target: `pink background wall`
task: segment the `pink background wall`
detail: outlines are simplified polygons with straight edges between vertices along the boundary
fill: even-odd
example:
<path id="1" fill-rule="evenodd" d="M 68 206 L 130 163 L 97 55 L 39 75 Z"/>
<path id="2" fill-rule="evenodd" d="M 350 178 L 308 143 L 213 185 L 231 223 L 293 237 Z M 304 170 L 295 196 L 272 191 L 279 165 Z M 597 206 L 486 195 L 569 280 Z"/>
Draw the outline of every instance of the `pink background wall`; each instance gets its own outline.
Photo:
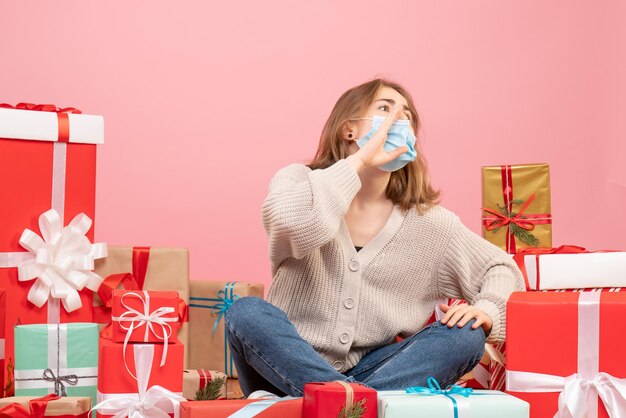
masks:
<path id="1" fill-rule="evenodd" d="M 98 152 L 97 239 L 113 244 L 187 246 L 192 252 L 192 276 L 197 279 L 270 281 L 266 237 L 261 222 L 261 205 L 273 172 L 292 162 L 304 162 L 313 156 L 323 124 L 337 98 L 346 89 L 380 74 L 403 83 L 413 93 L 424 124 L 422 139 L 435 186 L 443 190 L 443 204 L 458 214 L 469 227 L 479 233 L 481 195 L 480 170 L 481 165 L 544 162 L 551 163 L 555 244 L 573 243 L 593 248 L 625 248 L 626 169 L 624 165 L 626 126 L 626 5 L 620 1 L 413 1 L 209 2 L 196 0 L 184 2 L 127 1 L 5 2 L 0 7 L 0 102 L 30 101 L 76 107 L 106 116 L 106 143 Z"/>

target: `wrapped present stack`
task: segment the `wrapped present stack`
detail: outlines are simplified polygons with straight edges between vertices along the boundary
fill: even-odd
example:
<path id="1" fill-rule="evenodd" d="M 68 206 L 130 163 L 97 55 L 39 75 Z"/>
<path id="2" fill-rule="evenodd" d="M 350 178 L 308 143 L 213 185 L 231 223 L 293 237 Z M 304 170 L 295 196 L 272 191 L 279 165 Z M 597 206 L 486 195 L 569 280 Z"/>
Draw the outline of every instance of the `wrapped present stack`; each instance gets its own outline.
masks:
<path id="1" fill-rule="evenodd" d="M 97 348 L 93 349 L 96 335 L 89 324 L 92 320 L 92 295 L 103 280 L 93 270 L 95 260 L 106 256 L 106 245 L 93 243 L 92 221 L 94 217 L 96 146 L 103 143 L 104 133 L 102 116 L 82 114 L 79 109 L 21 103 L 15 106 L 0 104 L 0 177 L 3 181 L 2 193 L 7 204 L 0 205 L 0 283 L 3 320 L 0 324 L 6 360 L 2 373 L 4 396 L 11 396 L 13 392 L 31 395 L 54 393 L 58 395 L 93 396 L 97 362 Z M 13 369 L 18 380 L 13 384 Z"/>
<path id="2" fill-rule="evenodd" d="M 100 339 L 100 360 L 98 374 L 98 404 L 94 407 L 99 417 L 119 417 L 141 414 L 136 416 L 164 416 L 168 414 L 179 415 L 180 403 L 186 399 L 182 397 L 184 352 L 183 344 L 177 339 L 177 331 L 181 324 L 181 300 L 176 292 L 164 292 L 140 290 L 115 290 L 113 294 L 112 309 L 112 323 L 110 333 L 104 332 Z"/>
<path id="3" fill-rule="evenodd" d="M 226 330 L 224 324 L 224 315 L 234 301 L 242 297 L 252 296 L 262 298 L 264 294 L 264 286 L 259 283 L 237 282 L 220 282 L 192 280 L 190 286 L 189 320 L 191 333 L 190 338 L 189 366 L 193 369 L 215 370 L 223 372 L 228 378 L 226 389 L 228 399 L 239 399 L 244 397 L 237 382 L 237 374 L 228 345 Z"/>
<path id="4" fill-rule="evenodd" d="M 610 417 L 626 414 L 626 387 L 623 383 L 626 373 L 625 363 L 621 360 L 620 331 L 612 324 L 626 317 L 626 294 L 620 291 L 622 286 L 626 286 L 626 251 L 589 251 L 582 247 L 573 245 L 552 246 L 549 173 L 547 164 L 483 167 L 483 230 L 485 238 L 510 253 L 522 272 L 526 283 L 527 292 L 513 293 L 507 306 L 506 390 L 510 394 L 531 403 L 530 416 L 536 418 L 559 416 L 590 417 Z"/>
<path id="5" fill-rule="evenodd" d="M 183 302 L 187 303 L 189 296 L 189 253 L 187 249 L 138 246 L 109 246 L 107 257 L 97 260 L 95 264 L 95 272 L 105 279 L 93 300 L 94 320 L 102 327 L 110 322 L 111 318 L 112 296 L 114 289 L 158 291 L 172 291 L 177 292 Z M 185 365 L 187 362 L 187 349 L 189 341 L 188 322 L 186 311 L 181 320 L 177 335 L 184 346 L 185 356 Z"/>

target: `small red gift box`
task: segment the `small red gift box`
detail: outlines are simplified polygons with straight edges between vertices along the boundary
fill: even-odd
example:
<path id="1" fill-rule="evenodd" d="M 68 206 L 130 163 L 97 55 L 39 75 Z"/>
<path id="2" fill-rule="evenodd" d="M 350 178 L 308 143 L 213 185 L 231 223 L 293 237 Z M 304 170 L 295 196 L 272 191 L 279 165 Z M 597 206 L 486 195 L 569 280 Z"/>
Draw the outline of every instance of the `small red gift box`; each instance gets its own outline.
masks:
<path id="1" fill-rule="evenodd" d="M 155 404 L 155 408 L 172 415 L 181 402 L 185 400 L 181 395 L 184 349 L 180 342 L 169 343 L 166 363 L 162 364 L 163 354 L 166 347 L 164 344 L 144 344 L 132 343 L 127 345 L 114 342 L 105 338 L 100 338 L 100 343 L 98 375 L 98 404 L 94 407 L 98 412 L 98 417 L 109 417 L 140 404 Z"/>
<path id="2" fill-rule="evenodd" d="M 302 415 L 303 418 L 332 418 L 339 417 L 343 408 L 348 408 L 361 402 L 364 411 L 362 418 L 377 418 L 377 392 L 360 384 L 339 382 L 328 382 L 326 383 L 309 383 L 305 384 L 304 391 Z"/>
<path id="3" fill-rule="evenodd" d="M 626 292 L 598 291 L 583 292 L 521 292 L 513 294 L 507 303 L 507 392 L 531 404 L 531 418 L 553 417 L 560 407 L 563 415 L 608 417 L 607 410 L 620 408 L 612 402 L 626 395 L 626 388 L 619 389 L 625 384 L 618 382 L 626 377 L 626 363 L 623 359 L 623 347 L 626 340 L 623 329 L 614 322 L 626 316 Z"/>
<path id="4" fill-rule="evenodd" d="M 160 291 L 114 290 L 112 304 L 112 341 L 117 342 L 162 342 L 167 341 L 171 343 L 177 341 L 177 334 L 182 322 L 182 317 L 186 306 L 176 291 Z"/>
<path id="5" fill-rule="evenodd" d="M 280 399 L 261 400 L 263 399 L 251 400 L 231 400 L 197 401 L 185 402 L 181 403 L 181 418 L 202 418 L 206 417 L 217 418 L 227 418 L 238 412 L 242 414 L 241 416 L 253 416 L 257 418 L 300 418 L 302 415 L 302 398 L 284 399 Z"/>

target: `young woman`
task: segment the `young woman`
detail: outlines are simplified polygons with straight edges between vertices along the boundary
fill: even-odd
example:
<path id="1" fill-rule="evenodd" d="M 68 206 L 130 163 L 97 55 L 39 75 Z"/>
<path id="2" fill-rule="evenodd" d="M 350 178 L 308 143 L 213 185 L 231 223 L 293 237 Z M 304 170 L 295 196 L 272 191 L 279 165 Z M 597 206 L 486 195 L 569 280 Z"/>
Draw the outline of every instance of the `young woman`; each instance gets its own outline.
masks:
<path id="1" fill-rule="evenodd" d="M 451 384 L 475 366 L 483 354 L 485 340 L 491 343 L 505 338 L 505 306 L 510 293 L 524 289 L 522 275 L 508 254 L 464 227 L 458 217 L 438 204 L 439 193 L 430 186 L 426 163 L 414 137 L 420 126 L 413 100 L 404 87 L 386 80 L 376 79 L 348 90 L 339 98 L 324 127 L 315 159 L 308 165 L 292 164 L 278 171 L 271 181 L 263 209 L 263 222 L 269 237 L 273 281 L 267 302 L 257 298 L 243 298 L 235 302 L 225 315 L 232 355 L 244 394 L 259 390 L 281 395 L 302 396 L 304 383 L 315 381 L 357 381 L 379 390 L 403 389 L 415 385 L 425 385 L 427 377 L 435 376 L 442 386 Z M 464 298 L 470 303 L 453 307 L 439 304 L 444 314 L 442 321 L 426 324 L 440 298 Z"/>

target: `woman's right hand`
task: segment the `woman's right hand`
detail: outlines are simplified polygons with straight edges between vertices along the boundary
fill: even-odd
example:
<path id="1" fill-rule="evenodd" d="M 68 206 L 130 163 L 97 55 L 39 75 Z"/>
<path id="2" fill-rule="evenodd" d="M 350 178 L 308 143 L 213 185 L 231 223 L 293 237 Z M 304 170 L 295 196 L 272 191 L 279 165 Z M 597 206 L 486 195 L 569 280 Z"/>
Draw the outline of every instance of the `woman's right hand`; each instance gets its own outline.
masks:
<path id="1" fill-rule="evenodd" d="M 403 113 L 403 109 L 401 105 L 396 104 L 392 111 L 372 137 L 355 153 L 345 158 L 352 166 L 358 172 L 367 167 L 379 167 L 393 160 L 408 151 L 408 147 L 404 146 L 396 149 L 390 152 L 384 151 L 384 145 L 387 139 L 387 133 L 392 125 Z"/>

